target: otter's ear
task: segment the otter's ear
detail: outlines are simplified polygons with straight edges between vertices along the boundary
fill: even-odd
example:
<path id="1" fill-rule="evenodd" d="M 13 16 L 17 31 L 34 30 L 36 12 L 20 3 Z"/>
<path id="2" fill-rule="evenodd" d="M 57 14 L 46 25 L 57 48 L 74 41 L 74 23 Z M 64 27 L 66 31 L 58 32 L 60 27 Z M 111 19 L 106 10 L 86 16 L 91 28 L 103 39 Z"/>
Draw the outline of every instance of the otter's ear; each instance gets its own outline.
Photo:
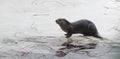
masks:
<path id="1" fill-rule="evenodd" d="M 63 20 L 69 24 L 70 22 L 65 19 Z"/>

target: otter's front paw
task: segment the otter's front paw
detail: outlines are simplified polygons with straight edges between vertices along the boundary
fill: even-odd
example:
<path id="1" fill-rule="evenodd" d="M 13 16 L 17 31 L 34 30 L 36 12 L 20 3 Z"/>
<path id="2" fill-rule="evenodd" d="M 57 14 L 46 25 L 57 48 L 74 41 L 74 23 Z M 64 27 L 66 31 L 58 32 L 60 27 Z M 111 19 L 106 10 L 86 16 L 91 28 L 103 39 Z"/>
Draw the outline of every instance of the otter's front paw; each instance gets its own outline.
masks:
<path id="1" fill-rule="evenodd" d="M 65 34 L 63 35 L 67 35 L 69 34 Z"/>
<path id="2" fill-rule="evenodd" d="M 67 38 L 71 37 L 69 36 L 69 35 L 65 37 Z"/>
<path id="3" fill-rule="evenodd" d="M 65 34 L 66 38 L 68 38 L 72 35 Z"/>

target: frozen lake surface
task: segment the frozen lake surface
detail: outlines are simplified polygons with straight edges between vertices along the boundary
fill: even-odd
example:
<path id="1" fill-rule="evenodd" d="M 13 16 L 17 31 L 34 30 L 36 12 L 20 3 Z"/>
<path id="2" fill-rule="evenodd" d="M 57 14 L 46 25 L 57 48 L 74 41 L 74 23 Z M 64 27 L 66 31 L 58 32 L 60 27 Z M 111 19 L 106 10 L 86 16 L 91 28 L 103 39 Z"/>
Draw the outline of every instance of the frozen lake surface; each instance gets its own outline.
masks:
<path id="1" fill-rule="evenodd" d="M 74 0 L 50 0 L 27 0 L 29 1 L 21 0 L 3 0 L 5 1 L 0 1 L 0 42 L 0 58 L 3 59 L 40 59 L 62 59 L 59 57 L 54 56 L 55 51 L 60 47 L 62 47 L 60 45 L 65 42 L 66 38 L 64 38 L 64 33 L 60 28 L 55 22 L 56 19 L 61 18 L 66 18 L 68 21 L 73 22 L 82 19 L 86 19 L 90 20 L 95 23 L 100 35 L 108 39 L 107 42 L 111 43 L 111 41 L 114 43 L 114 42 L 119 43 L 120 41 L 119 39 L 120 33 L 118 32 L 120 27 L 119 25 L 120 19 L 119 14 L 120 16 L 120 1 L 118 0 Z M 109 57 L 113 52 L 100 57 L 98 56 L 94 56 L 94 54 L 101 52 L 100 54 L 103 54 L 109 51 L 111 48 L 109 44 L 102 45 L 102 43 L 98 43 L 98 45 L 99 47 L 95 49 L 91 52 L 93 55 L 93 57 L 87 55 L 83 53 L 70 53 L 66 56 L 61 58 L 64 59 L 80 59 L 78 58 L 87 59 L 111 59 L 113 58 Z M 92 39 L 98 42 L 101 42 L 101 40 L 91 37 L 91 39 Z M 73 35 L 72 39 L 76 39 L 76 36 L 80 36 L 78 35 Z M 82 42 L 88 39 L 84 39 Z M 84 42 L 89 42 L 89 40 Z M 48 43 L 43 43 L 43 42 L 47 42 Z M 104 51 L 103 53 L 100 51 Z M 104 41 L 103 41 L 104 43 L 106 42 Z M 115 44 L 113 44 L 113 45 L 117 45 Z M 83 37 L 78 37 L 81 38 Z M 52 48 L 53 50 L 50 49 Z"/>

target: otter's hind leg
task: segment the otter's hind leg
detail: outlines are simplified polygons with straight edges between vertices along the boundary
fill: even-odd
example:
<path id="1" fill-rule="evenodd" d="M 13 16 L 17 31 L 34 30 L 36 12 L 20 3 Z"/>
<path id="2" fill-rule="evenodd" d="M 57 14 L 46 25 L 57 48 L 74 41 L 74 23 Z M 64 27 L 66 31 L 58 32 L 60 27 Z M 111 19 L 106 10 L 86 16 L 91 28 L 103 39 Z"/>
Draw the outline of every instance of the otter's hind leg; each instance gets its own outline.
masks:
<path id="1" fill-rule="evenodd" d="M 94 25 L 96 24 L 90 23 L 88 27 L 88 31 L 90 36 L 94 36 L 99 34 L 98 33 L 96 26 Z"/>
<path id="2" fill-rule="evenodd" d="M 101 35 L 100 37 L 99 35 L 96 27 L 95 24 L 91 23 L 90 23 L 88 28 L 89 30 L 90 35 L 93 36 L 97 38 L 101 38 L 102 39 Z"/>

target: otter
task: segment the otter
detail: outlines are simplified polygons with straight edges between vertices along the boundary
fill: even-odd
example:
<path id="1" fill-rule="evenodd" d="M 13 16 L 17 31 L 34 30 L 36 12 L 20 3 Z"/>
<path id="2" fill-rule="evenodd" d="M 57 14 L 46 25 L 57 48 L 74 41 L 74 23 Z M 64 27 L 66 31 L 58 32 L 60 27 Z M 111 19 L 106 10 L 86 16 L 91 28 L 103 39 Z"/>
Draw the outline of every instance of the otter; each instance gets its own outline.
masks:
<path id="1" fill-rule="evenodd" d="M 86 19 L 82 19 L 78 21 L 70 23 L 70 22 L 63 18 L 60 18 L 56 20 L 56 22 L 61 28 L 64 32 L 66 32 L 65 36 L 66 34 L 66 38 L 68 38 L 72 36 L 72 34 L 76 34 L 79 33 L 84 35 L 85 36 L 92 36 L 97 38 L 101 38 L 103 37 L 99 36 L 97 29 L 94 23 Z"/>

